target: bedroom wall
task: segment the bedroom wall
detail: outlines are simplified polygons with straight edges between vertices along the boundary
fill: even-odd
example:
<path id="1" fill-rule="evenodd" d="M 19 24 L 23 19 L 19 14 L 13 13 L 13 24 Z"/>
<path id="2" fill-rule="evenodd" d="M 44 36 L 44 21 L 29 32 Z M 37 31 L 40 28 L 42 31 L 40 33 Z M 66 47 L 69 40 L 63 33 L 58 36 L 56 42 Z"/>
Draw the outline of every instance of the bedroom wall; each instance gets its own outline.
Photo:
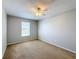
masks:
<path id="1" fill-rule="evenodd" d="M 30 20 L 26 19 L 13 16 L 8 16 L 8 25 L 7 23 L 8 27 L 8 30 L 7 28 L 8 32 L 8 39 L 7 37 L 8 41 L 8 44 L 11 44 L 21 42 L 32 40 L 37 39 L 37 37 L 38 31 L 37 33 L 38 30 L 37 25 L 37 21 Z M 24 22 L 22 21 L 26 22 L 30 22 L 31 23 L 30 26 L 30 36 L 28 36 L 22 37 L 21 34 L 21 22 Z"/>
<path id="2" fill-rule="evenodd" d="M 38 29 L 39 33 L 38 36 L 40 40 L 44 41 L 53 45 L 55 45 L 59 47 L 63 48 L 72 52 L 76 53 L 76 10 L 74 9 L 72 10 L 70 10 L 60 14 L 53 17 L 47 18 L 49 19 L 44 19 L 40 21 L 39 22 L 39 31 Z"/>
<path id="3" fill-rule="evenodd" d="M 7 46 L 7 15 L 4 9 L 2 9 L 2 55 L 3 57 Z"/>

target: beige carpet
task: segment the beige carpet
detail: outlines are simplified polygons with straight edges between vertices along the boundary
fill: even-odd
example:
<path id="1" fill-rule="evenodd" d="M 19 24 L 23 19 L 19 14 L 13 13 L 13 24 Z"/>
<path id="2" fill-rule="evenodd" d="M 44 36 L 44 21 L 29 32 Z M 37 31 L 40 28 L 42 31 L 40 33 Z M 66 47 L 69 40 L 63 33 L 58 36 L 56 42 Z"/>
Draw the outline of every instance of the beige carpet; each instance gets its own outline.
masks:
<path id="1" fill-rule="evenodd" d="M 5 55 L 3 59 L 76 59 L 75 56 L 76 55 L 69 52 L 54 46 L 41 41 L 37 40 L 34 41 L 26 42 L 24 43 L 16 44 L 8 46 L 7 50 L 6 51 Z"/>

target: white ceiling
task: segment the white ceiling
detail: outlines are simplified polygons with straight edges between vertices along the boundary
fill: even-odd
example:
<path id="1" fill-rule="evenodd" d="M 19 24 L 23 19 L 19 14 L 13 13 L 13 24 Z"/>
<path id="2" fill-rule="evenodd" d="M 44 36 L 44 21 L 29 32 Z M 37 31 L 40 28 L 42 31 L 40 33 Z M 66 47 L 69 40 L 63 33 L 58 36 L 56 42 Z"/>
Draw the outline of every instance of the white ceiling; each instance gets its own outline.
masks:
<path id="1" fill-rule="evenodd" d="M 62 12 L 68 11 L 69 10 L 77 8 L 76 7 L 76 0 L 3 0 L 3 7 L 6 11 L 8 15 L 16 16 L 20 17 L 25 18 L 36 20 L 45 19 L 45 18 L 53 16 Z M 48 10 L 46 12 L 45 10 L 45 15 L 39 17 L 35 16 L 35 14 L 32 10 L 33 7 L 37 4 L 39 3 L 37 2 L 39 2 L 45 6 L 46 6 Z"/>

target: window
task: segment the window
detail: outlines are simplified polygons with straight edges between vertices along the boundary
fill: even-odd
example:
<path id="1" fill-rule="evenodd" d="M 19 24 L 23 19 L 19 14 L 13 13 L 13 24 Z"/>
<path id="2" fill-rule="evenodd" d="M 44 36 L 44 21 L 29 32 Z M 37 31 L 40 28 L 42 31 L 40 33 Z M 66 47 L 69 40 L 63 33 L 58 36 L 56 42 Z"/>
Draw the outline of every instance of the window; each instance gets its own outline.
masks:
<path id="1" fill-rule="evenodd" d="M 30 23 L 28 22 L 21 22 L 21 36 L 30 36 Z"/>

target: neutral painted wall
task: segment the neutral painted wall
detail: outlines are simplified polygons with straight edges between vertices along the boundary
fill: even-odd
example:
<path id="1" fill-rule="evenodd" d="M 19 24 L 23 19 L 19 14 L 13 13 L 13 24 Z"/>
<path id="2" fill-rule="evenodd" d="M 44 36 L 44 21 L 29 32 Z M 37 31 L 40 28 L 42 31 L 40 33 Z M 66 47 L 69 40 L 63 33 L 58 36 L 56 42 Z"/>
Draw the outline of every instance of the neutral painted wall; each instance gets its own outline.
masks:
<path id="1" fill-rule="evenodd" d="M 7 18 L 6 13 L 4 9 L 2 9 L 2 57 L 4 54 L 6 49 L 7 43 Z"/>
<path id="2" fill-rule="evenodd" d="M 51 17 L 47 19 L 42 19 L 44 20 L 39 21 L 39 35 L 38 35 L 40 40 L 42 40 L 51 44 L 54 45 L 61 47 L 73 52 L 76 52 L 76 13 L 75 9 L 73 10 L 71 10 L 60 14 L 54 17 Z"/>
<path id="3" fill-rule="evenodd" d="M 7 28 L 8 32 L 8 39 L 7 37 L 8 41 L 8 44 L 11 44 L 21 42 L 32 40 L 37 39 L 37 33 L 38 35 L 37 29 L 38 31 L 37 26 L 37 22 L 32 20 L 25 19 L 13 16 L 8 16 L 8 21 L 7 19 L 8 23 L 7 26 L 8 24 L 8 30 Z M 31 30 L 30 36 L 28 36 L 22 37 L 21 34 L 21 22 L 23 21 L 32 23 L 30 24 L 31 28 L 30 26 L 30 32 Z"/>

